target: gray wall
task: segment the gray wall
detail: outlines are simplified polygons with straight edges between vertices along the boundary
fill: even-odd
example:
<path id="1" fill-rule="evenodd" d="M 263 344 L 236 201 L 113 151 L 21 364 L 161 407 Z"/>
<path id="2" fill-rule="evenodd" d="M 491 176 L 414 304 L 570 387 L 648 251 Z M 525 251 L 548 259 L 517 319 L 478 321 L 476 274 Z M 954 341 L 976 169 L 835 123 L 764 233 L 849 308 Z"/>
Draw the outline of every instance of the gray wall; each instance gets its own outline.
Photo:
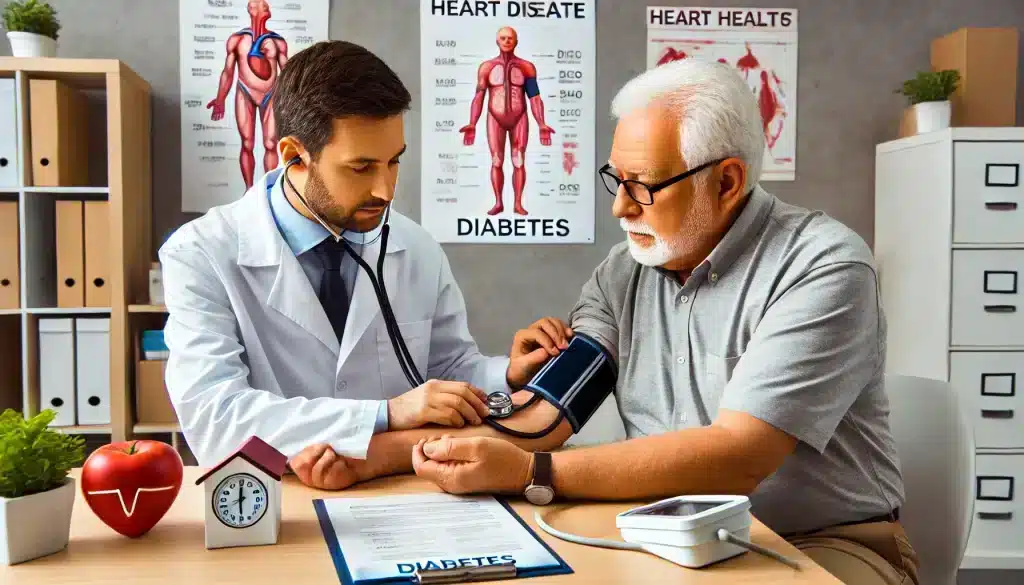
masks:
<path id="1" fill-rule="evenodd" d="M 894 137 L 903 101 L 891 91 L 917 70 L 928 67 L 929 40 L 962 26 L 1024 26 L 1024 2 L 1017 0 L 789 0 L 743 0 L 728 2 L 709 0 L 704 5 L 789 6 L 800 9 L 800 23 L 797 181 L 765 184 L 787 201 L 823 210 L 851 226 L 871 243 L 873 226 L 873 150 L 876 143 Z M 180 119 L 177 107 L 178 77 L 178 2 L 171 0 L 52 0 L 65 26 L 59 46 L 60 56 L 117 58 L 126 62 L 153 85 L 154 239 L 191 217 L 180 212 Z M 602 190 L 599 194 L 595 245 L 445 245 L 466 296 L 472 330 L 486 352 L 505 352 L 513 331 L 546 314 L 565 315 L 592 268 L 622 236 Z M 419 139 L 418 0 L 332 0 L 330 36 L 364 44 L 391 64 L 410 87 L 416 108 L 408 117 L 407 136 L 415 154 Z M 598 0 L 597 161 L 607 158 L 613 126 L 605 111 L 617 87 L 645 67 L 644 0 Z M 418 219 L 419 160 L 412 155 L 404 160 L 397 205 L 400 210 Z M 78 19 L 88 26 L 70 26 Z"/>
<path id="2" fill-rule="evenodd" d="M 930 40 L 962 26 L 1024 26 L 1024 2 L 1017 0 L 751 0 L 727 1 L 707 0 L 696 5 L 791 7 L 800 9 L 797 180 L 764 185 L 789 202 L 823 210 L 852 227 L 871 243 L 873 226 L 873 145 L 895 136 L 902 100 L 891 92 L 905 78 L 928 66 Z M 60 56 L 122 59 L 153 85 L 154 237 L 190 218 L 180 211 L 180 154 L 179 150 L 177 4 L 174 0 L 51 0 L 65 24 L 59 50 Z M 592 268 L 623 235 L 608 213 L 608 200 L 600 193 L 595 245 L 538 246 L 446 245 L 453 267 L 467 297 L 472 331 L 487 352 L 506 352 L 512 331 L 545 314 L 565 315 Z M 418 0 L 333 0 L 330 35 L 363 44 L 389 62 L 409 86 L 418 105 L 420 78 Z M 607 157 L 613 125 L 604 112 L 616 88 L 645 67 L 644 0 L 598 0 L 597 142 L 594 154 L 597 161 Z M 404 161 L 397 208 L 418 219 L 419 162 L 413 155 Z M 1010 582 L 1009 573 L 971 573 L 961 583 Z M 408 117 L 407 136 L 415 154 L 420 139 L 418 110 Z M 7 43 L 0 43 L 0 50 L 9 55 Z M 88 25 L 69 26 L 76 19 Z"/>
<path id="3" fill-rule="evenodd" d="M 871 243 L 873 226 L 873 145 L 895 136 L 902 100 L 891 92 L 905 78 L 928 66 L 929 40 L 962 26 L 1024 26 L 1024 2 L 1017 0 L 792 0 L 780 3 L 773 0 L 743 0 L 728 2 L 709 0 L 703 4 L 770 7 L 784 5 L 800 9 L 797 181 L 766 183 L 766 187 L 789 202 L 822 209 L 852 227 Z M 52 0 L 65 26 L 59 46 L 60 56 L 121 58 L 153 86 L 154 238 L 192 217 L 180 211 L 180 119 L 177 107 L 178 77 L 178 2 L 171 0 Z M 581 284 L 622 233 L 609 214 L 609 201 L 601 190 L 597 208 L 596 244 L 592 245 L 445 245 L 466 296 L 472 330 L 486 352 L 505 352 L 513 331 L 546 314 L 564 316 L 575 300 Z M 407 137 L 415 155 L 404 159 L 397 208 L 418 219 L 419 162 L 415 154 L 419 139 L 419 0 L 332 0 L 330 35 L 366 45 L 393 66 L 412 91 L 415 105 L 407 120 Z M 613 130 L 606 108 L 617 87 L 645 67 L 645 0 L 598 0 L 597 160 L 606 159 Z M 76 20 L 87 22 L 88 26 L 70 26 Z M 10 51 L 6 43 L 0 43 L 0 51 Z"/>

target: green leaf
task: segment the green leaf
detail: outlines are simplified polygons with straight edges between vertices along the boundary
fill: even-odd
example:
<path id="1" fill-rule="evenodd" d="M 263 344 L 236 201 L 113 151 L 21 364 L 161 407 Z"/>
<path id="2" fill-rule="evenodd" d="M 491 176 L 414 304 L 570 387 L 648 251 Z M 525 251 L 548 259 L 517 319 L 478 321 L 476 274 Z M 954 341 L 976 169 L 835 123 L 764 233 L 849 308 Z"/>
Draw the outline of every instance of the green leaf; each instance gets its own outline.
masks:
<path id="1" fill-rule="evenodd" d="M 18 32 L 26 32 L 44 35 L 56 40 L 61 27 L 54 8 L 47 2 L 43 0 L 15 0 L 10 2 L 3 9 L 3 19 L 4 27 L 7 31 Z"/>
<path id="2" fill-rule="evenodd" d="M 47 427 L 57 414 L 49 408 L 28 419 L 13 409 L 8 409 L 0 415 L 0 497 L 14 498 L 50 490 L 60 486 L 70 471 L 84 460 L 85 442 L 82 437 L 65 434 Z"/>
<path id="3" fill-rule="evenodd" d="M 960 76 L 958 70 L 943 70 L 939 71 L 921 71 L 913 78 L 905 81 L 901 87 L 894 92 L 900 93 L 907 97 L 910 105 L 927 102 L 948 100 L 959 84 Z"/>

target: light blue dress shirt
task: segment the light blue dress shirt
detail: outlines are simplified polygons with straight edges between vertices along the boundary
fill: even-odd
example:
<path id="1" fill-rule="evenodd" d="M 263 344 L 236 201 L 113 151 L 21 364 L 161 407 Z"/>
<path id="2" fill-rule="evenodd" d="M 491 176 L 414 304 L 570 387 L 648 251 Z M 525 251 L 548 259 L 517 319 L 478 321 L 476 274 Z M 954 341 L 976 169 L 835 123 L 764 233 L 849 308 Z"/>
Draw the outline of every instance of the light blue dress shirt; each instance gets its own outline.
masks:
<path id="1" fill-rule="evenodd" d="M 307 276 L 314 291 L 318 293 L 324 269 L 320 259 L 314 251 L 315 247 L 331 235 L 326 229 L 317 222 L 307 218 L 297 211 L 286 198 L 282 184 L 284 172 L 279 179 L 267 187 L 270 206 L 277 228 L 296 257 Z M 346 288 L 346 300 L 338 302 L 348 303 L 347 299 L 351 299 L 355 281 L 359 275 L 360 269 L 358 264 L 347 254 L 342 263 L 341 272 Z M 382 225 L 367 233 L 347 233 L 346 238 L 357 253 L 362 253 L 362 244 L 356 244 L 353 240 L 372 241 L 381 231 Z M 389 426 L 387 406 L 387 402 L 382 400 L 379 406 L 373 433 L 387 432 Z"/>

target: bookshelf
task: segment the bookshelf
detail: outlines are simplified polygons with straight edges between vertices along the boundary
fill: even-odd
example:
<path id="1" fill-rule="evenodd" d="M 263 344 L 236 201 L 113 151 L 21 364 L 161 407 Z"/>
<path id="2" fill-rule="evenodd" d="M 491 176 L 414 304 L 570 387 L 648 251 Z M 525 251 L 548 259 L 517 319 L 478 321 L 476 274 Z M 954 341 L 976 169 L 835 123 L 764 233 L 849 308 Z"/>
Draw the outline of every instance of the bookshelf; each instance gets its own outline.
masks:
<path id="1" fill-rule="evenodd" d="M 8 270 L 6 294 L 0 287 L 0 408 L 16 408 L 31 417 L 47 406 L 40 395 L 56 385 L 52 373 L 68 367 L 42 363 L 40 352 L 57 356 L 40 334 L 55 322 L 75 322 L 75 336 L 82 331 L 80 323 L 109 323 L 105 339 L 109 339 L 109 420 L 53 425 L 68 433 L 110 436 L 111 441 L 127 440 L 138 432 L 171 433 L 176 443 L 176 425 L 135 425 L 133 405 L 135 344 L 140 319 L 159 317 L 156 306 L 134 313 L 129 308 L 147 301 L 151 243 L 151 85 L 119 60 L 92 59 L 0 57 L 0 125 L 6 130 L 12 120 L 14 132 L 0 143 L 0 221 L 16 217 L 17 237 L 0 243 L 0 270 Z M 74 277 L 65 275 L 75 254 L 67 245 L 81 228 L 84 259 L 78 267 L 77 281 L 83 290 L 74 294 Z M 104 354 L 77 342 L 74 360 Z M 77 389 L 95 376 L 75 374 Z M 85 209 L 80 221 L 67 210 Z M 11 233 L 7 226 L 0 226 L 0 234 Z M 52 144 L 53 152 L 40 154 Z M 101 403 L 102 396 L 88 399 Z M 13 149 L 14 157 L 3 151 Z"/>

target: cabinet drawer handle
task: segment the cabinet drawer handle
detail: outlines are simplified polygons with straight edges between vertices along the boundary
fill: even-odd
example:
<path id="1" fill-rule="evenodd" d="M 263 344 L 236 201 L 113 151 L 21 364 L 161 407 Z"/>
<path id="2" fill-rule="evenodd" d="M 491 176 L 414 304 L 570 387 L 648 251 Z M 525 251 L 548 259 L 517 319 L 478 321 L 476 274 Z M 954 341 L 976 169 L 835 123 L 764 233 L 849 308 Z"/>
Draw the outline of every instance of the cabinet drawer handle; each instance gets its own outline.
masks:
<path id="1" fill-rule="evenodd" d="M 1018 206 L 1017 202 L 1003 201 L 998 202 L 986 202 L 985 207 L 990 210 L 1005 211 L 1009 211 L 1016 210 Z"/>
<path id="2" fill-rule="evenodd" d="M 991 512 L 978 512 L 977 515 L 979 519 L 986 520 L 1011 520 L 1013 513 L 1011 512 L 1003 512 L 999 513 Z"/>
<path id="3" fill-rule="evenodd" d="M 1012 409 L 998 410 L 991 410 L 983 409 L 981 412 L 981 416 L 984 418 L 1009 419 L 1014 417 L 1014 412 Z"/>
<path id="4" fill-rule="evenodd" d="M 1012 313 L 1016 311 L 1016 305 L 985 305 L 983 309 L 987 312 L 996 313 Z"/>

